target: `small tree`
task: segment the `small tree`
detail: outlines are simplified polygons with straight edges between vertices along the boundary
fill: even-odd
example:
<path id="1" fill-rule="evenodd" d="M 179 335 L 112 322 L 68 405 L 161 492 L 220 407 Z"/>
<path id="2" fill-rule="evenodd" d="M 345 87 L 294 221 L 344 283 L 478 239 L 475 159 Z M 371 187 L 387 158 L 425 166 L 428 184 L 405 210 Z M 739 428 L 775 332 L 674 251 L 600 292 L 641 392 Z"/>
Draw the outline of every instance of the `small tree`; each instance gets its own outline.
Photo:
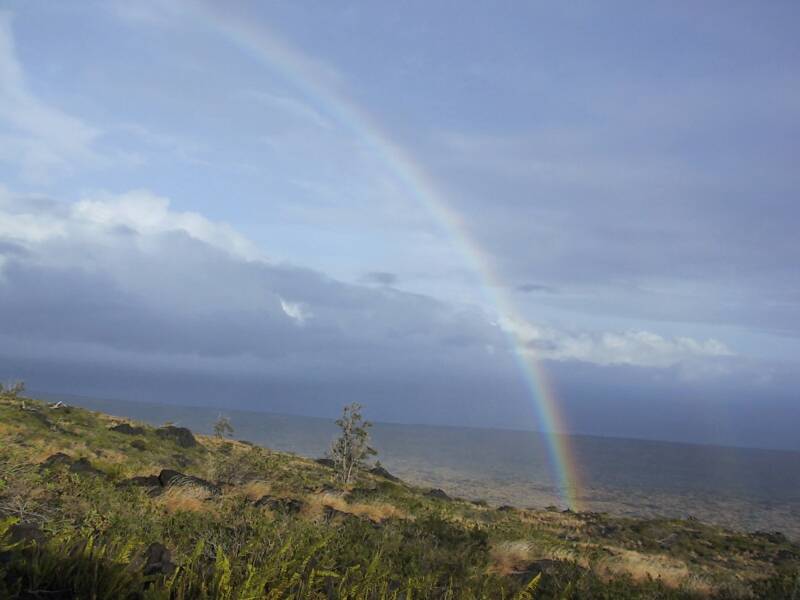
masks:
<path id="1" fill-rule="evenodd" d="M 21 408 L 26 409 L 25 397 L 21 396 L 25 390 L 25 382 L 20 380 L 10 384 L 4 384 L 0 383 L 0 395 L 4 395 L 12 399 L 21 399 Z"/>
<path id="2" fill-rule="evenodd" d="M 10 384 L 5 384 L 0 383 L 0 394 L 4 394 L 9 396 L 15 398 L 22 394 L 25 390 L 25 385 L 24 381 L 17 381 Z"/>
<path id="3" fill-rule="evenodd" d="M 214 433 L 217 437 L 221 439 L 232 436 L 234 432 L 234 429 L 231 423 L 229 418 L 220 414 L 217 420 L 213 426 Z"/>
<path id="4" fill-rule="evenodd" d="M 359 469 L 363 468 L 368 457 L 378 454 L 369 444 L 369 428 L 373 425 L 361 417 L 361 405 L 356 402 L 344 407 L 342 417 L 335 422 L 342 430 L 340 437 L 333 441 L 329 454 L 334 463 L 338 478 L 344 485 L 348 484 L 353 480 Z"/>

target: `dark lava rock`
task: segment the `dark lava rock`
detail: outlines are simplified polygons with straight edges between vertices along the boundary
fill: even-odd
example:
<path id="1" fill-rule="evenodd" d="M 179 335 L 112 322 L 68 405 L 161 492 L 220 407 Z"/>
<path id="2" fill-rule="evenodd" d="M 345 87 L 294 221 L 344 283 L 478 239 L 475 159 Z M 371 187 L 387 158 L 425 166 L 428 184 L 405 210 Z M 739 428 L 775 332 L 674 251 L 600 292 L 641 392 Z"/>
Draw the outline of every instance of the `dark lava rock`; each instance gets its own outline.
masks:
<path id="1" fill-rule="evenodd" d="M 333 459 L 327 458 L 319 458 L 314 461 L 321 465 L 330 468 L 335 468 L 335 463 Z"/>
<path id="2" fill-rule="evenodd" d="M 188 448 L 197 446 L 198 444 L 191 431 L 187 428 L 169 425 L 156 429 L 155 434 L 162 438 L 173 441 L 182 447 Z"/>
<path id="3" fill-rule="evenodd" d="M 425 497 L 443 500 L 451 500 L 450 496 L 442 490 L 437 488 L 433 488 L 424 493 Z"/>
<path id="4" fill-rule="evenodd" d="M 72 463 L 69 469 L 70 472 L 87 475 L 101 476 L 105 476 L 105 473 L 94 467 L 88 459 L 84 458 L 80 458 Z"/>
<path id="5" fill-rule="evenodd" d="M 192 460 L 185 456 L 180 454 L 173 454 L 172 458 L 177 466 L 181 468 L 186 468 L 192 464 Z"/>
<path id="6" fill-rule="evenodd" d="M 163 490 L 161 482 L 158 476 L 154 475 L 147 476 L 138 476 L 123 480 L 116 485 L 120 488 L 139 487 L 148 488 L 147 495 L 154 496 L 159 495 Z"/>
<path id="7" fill-rule="evenodd" d="M 550 574 L 558 570 L 562 566 L 562 561 L 547 559 L 540 559 L 528 564 L 520 573 L 524 575 L 525 579 L 529 579 L 539 574 Z"/>
<path id="8" fill-rule="evenodd" d="M 783 533 L 776 531 L 771 532 L 761 531 L 756 531 L 753 535 L 757 537 L 765 540 L 772 543 L 778 544 L 782 544 L 787 542 L 787 538 Z"/>
<path id="9" fill-rule="evenodd" d="M 71 457 L 63 453 L 59 452 L 50 456 L 41 463 L 39 469 L 41 471 L 60 466 L 70 466 L 73 461 Z"/>
<path id="10" fill-rule="evenodd" d="M 292 498 L 280 498 L 267 495 L 259 499 L 254 506 L 267 508 L 274 511 L 290 514 L 295 514 L 301 511 L 304 505 L 302 501 Z"/>
<path id="11" fill-rule="evenodd" d="M 150 544 L 144 555 L 143 575 L 148 576 L 171 575 L 177 566 L 171 560 L 171 552 L 162 544 L 157 542 Z"/>
<path id="12" fill-rule="evenodd" d="M 800 556 L 797 552 L 785 549 L 780 549 L 775 556 L 776 562 L 785 562 L 797 560 Z"/>
<path id="13" fill-rule="evenodd" d="M 658 541 L 659 547 L 662 549 L 669 549 L 673 547 L 677 543 L 680 541 L 680 537 L 677 532 L 673 532 L 666 537 Z"/>
<path id="14" fill-rule="evenodd" d="M 502 505 L 497 508 L 498 511 L 505 512 L 512 512 L 516 510 L 517 509 L 513 506 L 509 505 Z"/>
<path id="15" fill-rule="evenodd" d="M 129 485 L 152 487 L 163 487 L 159 476 L 153 475 L 149 475 L 147 476 L 141 476 L 133 477 L 124 481 Z"/>
<path id="16" fill-rule="evenodd" d="M 66 454 L 60 452 L 50 456 L 40 464 L 39 469 L 40 472 L 56 467 L 69 467 L 70 472 L 81 474 L 87 474 L 101 476 L 106 476 L 103 472 L 93 466 L 89 460 L 85 458 L 74 460 Z"/>
<path id="17" fill-rule="evenodd" d="M 575 514 L 585 522 L 595 522 L 599 520 L 603 517 L 603 513 L 591 511 L 582 511 Z"/>
<path id="18" fill-rule="evenodd" d="M 620 529 L 619 526 L 611 524 L 603 525 L 605 524 L 600 524 L 596 529 L 596 534 L 601 537 L 610 537 L 617 533 Z"/>
<path id="19" fill-rule="evenodd" d="M 331 506 L 325 505 L 323 512 L 323 517 L 326 522 L 329 522 L 335 520 L 342 520 L 346 519 L 355 518 L 351 514 L 341 511 Z"/>
<path id="20" fill-rule="evenodd" d="M 145 432 L 145 428 L 138 426 L 133 426 L 127 423 L 121 423 L 110 428 L 110 430 L 119 433 L 126 435 L 143 435 Z"/>
<path id="21" fill-rule="evenodd" d="M 218 495 L 222 492 L 219 486 L 200 478 L 188 475 L 169 469 L 163 469 L 159 475 L 158 478 L 163 487 L 169 487 L 173 486 L 178 487 L 197 487 L 203 489 L 208 493 L 212 495 Z"/>
<path id="22" fill-rule="evenodd" d="M 368 471 L 372 474 L 394 482 L 398 482 L 401 480 L 392 474 L 382 466 L 376 466 Z"/>
<path id="23" fill-rule="evenodd" d="M 41 545 L 45 540 L 45 535 L 37 525 L 33 523 L 19 523 L 11 526 L 9 531 L 10 533 L 10 541 L 12 544 L 17 543 L 22 543 L 33 542 Z"/>
<path id="24" fill-rule="evenodd" d="M 146 450 L 147 448 L 147 444 L 143 441 L 145 440 L 138 439 L 131 441 L 130 445 L 135 449 L 142 451 Z"/>

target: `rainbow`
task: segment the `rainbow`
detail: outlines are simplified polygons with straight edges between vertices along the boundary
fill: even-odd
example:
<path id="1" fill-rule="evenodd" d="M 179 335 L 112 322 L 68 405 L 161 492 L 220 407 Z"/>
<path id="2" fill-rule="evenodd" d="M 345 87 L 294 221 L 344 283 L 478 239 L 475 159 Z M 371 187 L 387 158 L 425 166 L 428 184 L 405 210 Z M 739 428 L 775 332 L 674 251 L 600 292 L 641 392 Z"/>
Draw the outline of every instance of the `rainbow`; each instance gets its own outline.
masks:
<path id="1" fill-rule="evenodd" d="M 211 3 L 195 3 L 183 15 L 195 18 L 207 30 L 221 36 L 281 75 L 310 100 L 365 142 L 404 185 L 445 229 L 455 247 L 461 250 L 482 280 L 488 299 L 496 309 L 503 323 L 524 322 L 498 277 L 488 258 L 473 239 L 459 214 L 452 210 L 423 168 L 415 161 L 381 129 L 371 116 L 338 91 L 330 73 L 292 49 L 263 26 L 234 17 L 225 8 L 217 12 Z M 544 424 L 551 464 L 562 500 L 572 510 L 579 510 L 577 494 L 579 472 L 569 444 L 565 426 L 556 399 L 543 369 L 515 329 L 506 325 L 502 326 L 536 408 L 540 423 Z"/>

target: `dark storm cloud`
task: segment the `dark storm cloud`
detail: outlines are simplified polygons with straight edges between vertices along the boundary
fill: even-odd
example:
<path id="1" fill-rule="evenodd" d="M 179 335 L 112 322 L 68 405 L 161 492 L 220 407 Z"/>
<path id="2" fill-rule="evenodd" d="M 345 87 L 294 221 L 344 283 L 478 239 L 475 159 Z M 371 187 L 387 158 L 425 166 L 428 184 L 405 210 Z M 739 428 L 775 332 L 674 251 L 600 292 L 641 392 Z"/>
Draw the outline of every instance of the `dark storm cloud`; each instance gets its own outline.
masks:
<path id="1" fill-rule="evenodd" d="M 26 251 L 24 247 L 20 245 L 7 241 L 0 240 L 0 256 L 19 256 L 24 255 Z"/>
<path id="2" fill-rule="evenodd" d="M 792 364 L 755 362 L 741 359 L 727 359 L 703 364 L 704 374 L 685 364 L 659 371 L 631 366 L 600 367 L 586 363 L 570 362 L 547 362 L 547 368 L 554 385 L 554 392 L 573 430 L 587 434 L 746 446 L 800 450 L 800 442 L 795 425 L 800 417 L 800 405 L 796 391 L 800 386 L 800 377 Z"/>
<path id="3" fill-rule="evenodd" d="M 393 273 L 380 271 L 373 271 L 364 275 L 361 280 L 367 283 L 373 283 L 386 286 L 390 286 L 396 284 L 398 280 L 397 275 Z"/>
<path id="4" fill-rule="evenodd" d="M 32 389 L 134 399 L 334 415 L 345 402 L 357 400 L 369 405 L 372 418 L 411 422 L 542 428 L 549 424 L 536 421 L 534 402 L 510 354 L 506 334 L 479 309 L 450 304 L 390 287 L 346 284 L 309 269 L 265 261 L 232 229 L 191 214 L 170 211 L 165 201 L 140 192 L 132 197 L 66 205 L 28 202 L 23 198 L 0 197 L 0 213 L 6 226 L 0 275 L 0 379 L 26 378 Z M 536 353 L 563 359 L 549 364 L 564 407 L 576 430 L 628 433 L 649 417 L 644 404 L 666 412 L 674 398 L 694 389 L 698 406 L 682 405 L 689 420 L 709 407 L 698 400 L 705 389 L 714 389 L 717 373 L 731 368 L 723 348 L 686 339 L 672 340 L 644 332 L 597 337 L 534 327 L 528 333 Z M 742 403 L 745 393 L 774 394 L 780 381 L 729 389 L 731 397 Z M 620 360 L 668 368 L 590 368 L 569 358 L 575 356 L 607 365 Z M 611 412 L 619 417 L 586 419 L 602 406 L 628 398 Z M 643 428 L 652 436 L 676 437 L 670 427 Z M 685 436 L 703 440 L 703 428 L 698 426 Z M 754 445 L 770 443 L 744 428 Z M 618 393 L 625 378 L 630 392 Z"/>
<path id="5" fill-rule="evenodd" d="M 520 292 L 527 293 L 557 293 L 557 289 L 551 286 L 541 284 L 533 283 L 525 283 L 517 286 L 515 289 Z"/>
<path id="6" fill-rule="evenodd" d="M 13 339 L 35 343 L 107 348 L 132 361 L 155 354 L 180 364 L 181 356 L 229 360 L 242 359 L 240 364 L 282 375 L 281 370 L 313 379 L 321 376 L 358 377 L 365 372 L 376 377 L 430 369 L 433 364 L 457 370 L 485 362 L 487 344 L 502 345 L 501 332 L 478 310 L 450 306 L 425 296 L 409 294 L 386 287 L 380 289 L 343 283 L 306 269 L 237 256 L 176 226 L 154 231 L 137 231 L 135 222 L 127 226 L 75 217 L 65 218 L 44 208 L 35 212 L 40 219 L 29 232 L 19 231 L 29 239 L 5 244 L 16 251 L 5 254 L 0 285 L 0 334 L 5 335 L 6 353 L 13 353 Z M 120 209 L 110 202 L 99 214 Z M 204 223 L 201 232 L 213 229 L 213 224 Z M 41 230 L 56 232 L 42 239 Z"/>

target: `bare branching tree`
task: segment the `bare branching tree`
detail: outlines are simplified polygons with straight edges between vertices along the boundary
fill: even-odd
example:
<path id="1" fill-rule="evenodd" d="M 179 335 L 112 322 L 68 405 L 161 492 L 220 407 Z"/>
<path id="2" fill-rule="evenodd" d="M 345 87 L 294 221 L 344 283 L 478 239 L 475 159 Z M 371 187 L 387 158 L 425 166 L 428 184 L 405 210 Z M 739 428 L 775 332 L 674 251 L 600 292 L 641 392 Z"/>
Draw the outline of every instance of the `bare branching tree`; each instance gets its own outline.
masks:
<path id="1" fill-rule="evenodd" d="M 369 429 L 372 424 L 361 417 L 361 405 L 356 402 L 344 407 L 342 417 L 335 422 L 342 430 L 340 437 L 333 441 L 329 455 L 334 462 L 338 478 L 344 484 L 349 484 L 354 478 L 359 470 L 365 466 L 365 459 L 378 453 L 369 444 Z"/>

